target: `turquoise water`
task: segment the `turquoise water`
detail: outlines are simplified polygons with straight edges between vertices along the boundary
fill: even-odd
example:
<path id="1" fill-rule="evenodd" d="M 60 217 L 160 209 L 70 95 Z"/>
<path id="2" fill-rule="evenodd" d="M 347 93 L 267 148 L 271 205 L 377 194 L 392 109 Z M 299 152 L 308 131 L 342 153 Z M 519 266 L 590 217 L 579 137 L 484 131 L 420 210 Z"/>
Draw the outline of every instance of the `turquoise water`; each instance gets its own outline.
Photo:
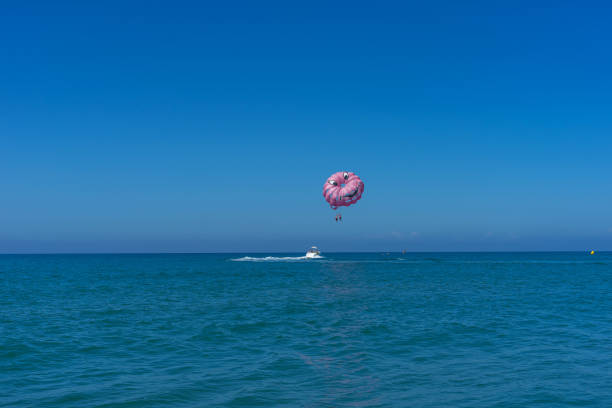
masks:
<path id="1" fill-rule="evenodd" d="M 320 260 L 282 259 L 285 255 L 264 259 L 265 255 L 114 255 L 0 255 L 0 407 L 8 407 L 404 407 L 612 407 L 612 253 L 542 253 L 428 254 L 327 254 Z"/>

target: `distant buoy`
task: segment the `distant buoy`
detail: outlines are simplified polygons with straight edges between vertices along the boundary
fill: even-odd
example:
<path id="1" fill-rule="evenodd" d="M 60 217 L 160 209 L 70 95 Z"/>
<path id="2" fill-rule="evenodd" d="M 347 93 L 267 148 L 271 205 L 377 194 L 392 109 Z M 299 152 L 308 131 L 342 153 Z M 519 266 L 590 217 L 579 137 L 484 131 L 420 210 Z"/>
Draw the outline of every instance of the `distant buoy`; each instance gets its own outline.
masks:
<path id="1" fill-rule="evenodd" d="M 594 255 L 595 251 L 593 250 L 591 250 L 590 253 L 590 255 Z"/>

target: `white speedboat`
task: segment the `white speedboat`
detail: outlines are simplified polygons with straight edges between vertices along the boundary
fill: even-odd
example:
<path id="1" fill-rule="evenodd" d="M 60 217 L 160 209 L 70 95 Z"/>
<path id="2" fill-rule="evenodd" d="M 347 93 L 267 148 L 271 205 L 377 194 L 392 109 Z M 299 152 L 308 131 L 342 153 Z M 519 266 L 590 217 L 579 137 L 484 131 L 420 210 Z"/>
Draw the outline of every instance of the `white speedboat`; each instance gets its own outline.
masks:
<path id="1" fill-rule="evenodd" d="M 313 245 L 306 253 L 306 258 L 316 258 L 320 256 L 320 252 L 318 248 L 314 246 Z"/>

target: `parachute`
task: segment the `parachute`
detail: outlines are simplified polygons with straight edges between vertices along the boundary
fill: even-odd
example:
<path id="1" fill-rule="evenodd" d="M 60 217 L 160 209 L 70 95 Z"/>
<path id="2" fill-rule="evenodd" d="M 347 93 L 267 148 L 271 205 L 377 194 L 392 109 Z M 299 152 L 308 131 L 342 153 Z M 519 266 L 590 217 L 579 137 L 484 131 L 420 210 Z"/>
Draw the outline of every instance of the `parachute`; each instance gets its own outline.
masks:
<path id="1" fill-rule="evenodd" d="M 328 178 L 323 187 L 323 196 L 333 210 L 335 210 L 339 207 L 345 206 L 347 207 L 354 204 L 361 198 L 364 191 L 364 183 L 354 172 L 338 172 L 333 174 Z"/>

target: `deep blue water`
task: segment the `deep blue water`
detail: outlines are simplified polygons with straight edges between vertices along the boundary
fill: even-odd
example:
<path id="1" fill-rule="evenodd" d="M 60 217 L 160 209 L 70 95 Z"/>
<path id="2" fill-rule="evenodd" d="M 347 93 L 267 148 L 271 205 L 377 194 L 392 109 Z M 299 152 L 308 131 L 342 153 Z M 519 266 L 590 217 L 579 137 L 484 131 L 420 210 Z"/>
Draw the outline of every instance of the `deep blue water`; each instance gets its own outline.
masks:
<path id="1" fill-rule="evenodd" d="M 242 255 L 0 255 L 0 407 L 365 407 L 612 407 L 612 253 L 587 253 L 378 254 L 324 254 L 326 258 L 315 261 L 247 258 Z"/>

